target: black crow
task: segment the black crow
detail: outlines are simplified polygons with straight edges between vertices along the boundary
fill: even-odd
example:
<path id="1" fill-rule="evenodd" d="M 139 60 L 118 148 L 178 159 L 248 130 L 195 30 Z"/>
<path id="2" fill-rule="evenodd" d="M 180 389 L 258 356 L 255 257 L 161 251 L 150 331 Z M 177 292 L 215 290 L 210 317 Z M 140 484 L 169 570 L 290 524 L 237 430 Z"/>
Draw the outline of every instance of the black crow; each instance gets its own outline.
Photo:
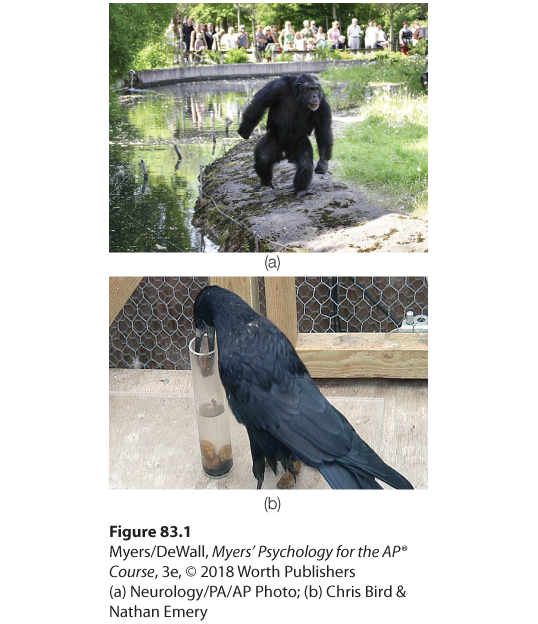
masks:
<path id="1" fill-rule="evenodd" d="M 206 334 L 210 344 L 214 344 L 216 330 L 219 352 L 219 374 L 231 409 L 238 421 L 246 426 L 250 441 L 254 473 L 260 489 L 263 484 L 266 459 L 276 475 L 277 461 L 288 471 L 295 475 L 294 461 L 299 460 L 319 470 L 333 489 L 382 489 L 376 478 L 398 489 L 413 489 L 409 481 L 382 461 L 378 455 L 361 439 L 343 415 L 330 404 L 318 389 L 288 339 L 272 322 L 252 310 L 239 296 L 218 286 L 208 286 L 198 294 L 194 307 L 194 318 L 198 341 Z"/>

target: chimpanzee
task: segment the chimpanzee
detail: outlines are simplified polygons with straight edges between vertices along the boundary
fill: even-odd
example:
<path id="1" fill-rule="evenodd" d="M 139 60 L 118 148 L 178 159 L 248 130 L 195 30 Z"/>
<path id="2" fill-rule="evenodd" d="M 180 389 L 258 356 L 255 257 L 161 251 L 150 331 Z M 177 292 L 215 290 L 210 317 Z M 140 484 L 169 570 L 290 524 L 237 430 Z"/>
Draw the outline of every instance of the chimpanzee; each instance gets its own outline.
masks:
<path id="1" fill-rule="evenodd" d="M 269 82 L 255 94 L 252 101 L 244 112 L 242 122 L 238 131 L 243 138 L 248 139 L 256 125 L 260 122 L 265 110 L 269 108 L 267 124 L 267 132 L 260 140 L 255 149 L 255 171 L 261 179 L 254 192 L 265 186 L 273 188 L 273 164 L 286 158 L 297 166 L 294 181 L 294 190 L 298 198 L 313 192 L 308 190 L 313 176 L 313 149 L 308 137 L 314 129 L 320 157 L 315 173 L 327 173 L 328 163 L 332 155 L 333 138 L 331 124 L 332 119 L 330 107 L 318 80 L 314 75 L 304 74 L 298 77 L 286 75 Z"/>

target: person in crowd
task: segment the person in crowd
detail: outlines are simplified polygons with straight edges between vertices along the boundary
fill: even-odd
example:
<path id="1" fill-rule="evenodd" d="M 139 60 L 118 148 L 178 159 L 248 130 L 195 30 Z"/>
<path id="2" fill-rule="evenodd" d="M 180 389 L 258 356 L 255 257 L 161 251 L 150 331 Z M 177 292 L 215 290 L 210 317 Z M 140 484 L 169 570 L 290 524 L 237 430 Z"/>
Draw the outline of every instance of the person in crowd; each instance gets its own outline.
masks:
<path id="1" fill-rule="evenodd" d="M 421 28 L 420 27 L 420 23 L 417 21 L 415 21 L 413 26 L 411 29 L 413 38 L 412 41 L 413 45 L 416 45 L 417 43 L 420 39 L 420 32 Z"/>
<path id="2" fill-rule="evenodd" d="M 271 25 L 271 37 L 273 40 L 273 42 L 278 44 L 279 42 L 279 33 L 278 33 L 276 25 Z"/>
<path id="3" fill-rule="evenodd" d="M 334 50 L 345 50 L 346 48 L 345 41 L 346 43 L 346 38 L 344 35 L 340 35 L 340 36 L 331 49 Z"/>
<path id="4" fill-rule="evenodd" d="M 235 30 L 234 27 L 229 27 L 227 35 L 226 33 L 221 40 L 221 44 L 224 44 L 224 49 L 229 50 L 233 49 L 237 47 L 237 38 L 235 34 Z"/>
<path id="5" fill-rule="evenodd" d="M 203 28 L 204 35 L 207 43 L 207 47 L 210 51 L 211 50 L 213 49 L 215 32 L 212 24 L 205 24 Z"/>
<path id="6" fill-rule="evenodd" d="M 378 48 L 384 48 L 388 47 L 389 43 L 386 39 L 386 34 L 384 30 L 383 32 L 382 26 L 381 24 L 377 24 L 377 30 L 378 30 L 376 46 Z"/>
<path id="7" fill-rule="evenodd" d="M 272 43 L 277 44 L 278 42 L 278 34 L 273 32 L 272 27 L 268 26 L 264 28 L 264 33 L 267 40 L 267 44 L 271 44 Z"/>
<path id="8" fill-rule="evenodd" d="M 219 28 L 219 29 L 215 31 L 215 39 L 213 45 L 213 49 L 216 50 L 222 50 L 222 44 L 223 38 L 226 33 L 226 32 L 223 28 Z"/>
<path id="9" fill-rule="evenodd" d="M 167 28 L 165 32 L 166 41 L 168 45 L 172 45 L 172 47 L 175 43 L 174 23 L 172 19 L 171 21 Z"/>
<path id="10" fill-rule="evenodd" d="M 189 48 L 191 51 L 195 49 L 195 43 L 197 39 L 197 35 L 200 34 L 202 35 L 201 39 L 202 39 L 204 47 L 207 49 L 208 47 L 202 27 L 202 23 L 197 23 L 195 27 L 195 28 L 191 34 L 190 46 Z"/>
<path id="11" fill-rule="evenodd" d="M 205 41 L 203 32 L 197 32 L 196 35 L 194 45 L 194 57 L 195 63 L 203 62 L 203 52 L 208 49 Z"/>
<path id="12" fill-rule="evenodd" d="M 326 35 L 323 31 L 323 27 L 319 25 L 318 31 L 315 38 L 314 38 L 316 46 L 316 48 L 320 49 L 325 47 L 325 43 L 327 39 Z"/>
<path id="13" fill-rule="evenodd" d="M 315 40 L 314 38 L 310 38 L 306 40 L 306 50 L 310 52 L 314 51 L 316 49 Z M 310 54 L 305 55 L 305 60 L 308 61 L 314 60 L 314 58 L 315 58 L 313 54 L 309 53 Z"/>
<path id="14" fill-rule="evenodd" d="M 294 49 L 298 51 L 304 51 L 305 49 L 305 40 L 301 32 L 297 32 L 294 39 Z M 302 61 L 304 56 L 304 55 L 300 54 L 296 54 L 295 57 L 295 61 Z"/>
<path id="15" fill-rule="evenodd" d="M 368 26 L 366 29 L 365 36 L 365 48 L 372 49 L 376 47 L 377 40 L 378 30 L 374 25 L 374 21 L 369 19 Z"/>
<path id="16" fill-rule="evenodd" d="M 318 28 L 315 21 L 313 20 L 311 20 L 310 25 L 313 35 L 314 38 L 317 34 L 318 30 Z"/>
<path id="17" fill-rule="evenodd" d="M 258 25 L 256 29 L 255 37 L 256 51 L 256 57 L 258 61 L 262 61 L 267 44 L 267 37 L 262 27 L 262 25 Z"/>
<path id="18" fill-rule="evenodd" d="M 277 51 L 279 47 L 278 38 L 278 33 L 272 29 L 274 27 L 267 26 L 265 30 L 265 35 L 267 39 L 266 52 L 265 56 L 268 63 L 271 61 L 273 57 L 272 54 Z"/>
<path id="19" fill-rule="evenodd" d="M 312 38 L 313 37 L 313 33 L 310 24 L 309 20 L 304 20 L 303 23 L 304 28 L 300 31 L 304 39 Z"/>
<path id="20" fill-rule="evenodd" d="M 248 49 L 249 47 L 249 36 L 244 25 L 239 26 L 239 34 L 237 38 L 237 47 L 239 48 Z"/>
<path id="21" fill-rule="evenodd" d="M 223 38 L 226 33 L 226 32 L 223 28 L 219 28 L 215 33 L 215 39 L 213 45 L 213 49 L 216 50 L 222 50 L 222 44 Z"/>
<path id="22" fill-rule="evenodd" d="M 279 42 L 281 47 L 283 51 L 292 50 L 294 41 L 295 33 L 291 26 L 291 22 L 285 22 L 285 28 L 281 32 L 279 38 Z"/>
<path id="23" fill-rule="evenodd" d="M 412 32 L 407 21 L 404 21 L 402 27 L 399 32 L 399 41 L 402 53 L 408 54 L 408 47 L 411 43 L 412 39 Z"/>
<path id="24" fill-rule="evenodd" d="M 348 46 L 350 50 L 359 50 L 360 48 L 362 30 L 361 29 L 356 18 L 353 18 L 351 25 L 347 28 Z"/>
<path id="25" fill-rule="evenodd" d="M 188 18 L 186 22 L 182 28 L 182 33 L 183 41 L 187 55 L 187 59 L 191 60 L 189 55 L 191 39 L 191 36 L 195 29 L 191 18 Z"/>
<path id="26" fill-rule="evenodd" d="M 341 24 L 337 21 L 333 21 L 331 29 L 330 28 L 327 34 L 328 41 L 329 40 L 333 42 L 333 50 L 336 45 L 341 34 L 339 29 Z"/>
<path id="27" fill-rule="evenodd" d="M 165 33 L 166 42 L 168 50 L 170 50 L 173 54 L 174 63 L 179 62 L 178 50 L 176 46 L 175 35 L 175 28 L 174 23 L 172 19 Z"/>

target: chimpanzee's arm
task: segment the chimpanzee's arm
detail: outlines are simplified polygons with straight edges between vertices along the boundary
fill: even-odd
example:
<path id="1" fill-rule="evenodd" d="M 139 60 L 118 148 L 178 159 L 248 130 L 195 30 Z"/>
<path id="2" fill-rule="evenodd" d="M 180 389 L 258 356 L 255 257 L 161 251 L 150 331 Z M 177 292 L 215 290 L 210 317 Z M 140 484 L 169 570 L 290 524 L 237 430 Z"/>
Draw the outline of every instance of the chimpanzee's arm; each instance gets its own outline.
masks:
<path id="1" fill-rule="evenodd" d="M 276 104 L 283 95 L 288 87 L 285 78 L 280 78 L 269 82 L 261 89 L 256 93 L 248 107 L 244 111 L 241 123 L 238 132 L 243 138 L 248 139 L 256 126 L 262 118 L 265 110 Z"/>
<path id="2" fill-rule="evenodd" d="M 324 95 L 315 116 L 315 134 L 319 152 L 320 160 L 316 168 L 316 173 L 325 173 L 327 169 L 327 163 L 332 157 L 333 136 L 332 131 L 332 118 L 330 106 Z M 324 171 L 319 171 L 322 161 L 324 164 Z"/>

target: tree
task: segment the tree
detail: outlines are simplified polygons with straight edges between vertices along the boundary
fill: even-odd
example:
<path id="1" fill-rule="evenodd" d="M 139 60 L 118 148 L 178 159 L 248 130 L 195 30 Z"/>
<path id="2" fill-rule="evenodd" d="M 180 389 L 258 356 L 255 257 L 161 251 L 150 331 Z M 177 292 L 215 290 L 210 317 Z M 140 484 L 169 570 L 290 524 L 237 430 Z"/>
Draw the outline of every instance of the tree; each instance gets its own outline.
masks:
<path id="1" fill-rule="evenodd" d="M 405 20 L 411 23 L 415 20 L 420 20 L 423 22 L 428 19 L 428 3 L 378 3 L 376 6 L 380 9 L 383 15 L 390 20 L 390 41 L 393 42 L 394 30 L 394 21 L 397 14 L 400 19 Z"/>
<path id="2" fill-rule="evenodd" d="M 152 42 L 156 42 L 163 37 L 165 29 L 172 19 L 177 5 L 173 3 L 109 3 L 109 80 L 113 81 L 123 77 L 132 67 L 134 59 L 139 52 Z"/>
<path id="3" fill-rule="evenodd" d="M 182 38 L 182 27 L 186 20 L 189 15 L 189 11 L 193 4 L 194 3 L 176 3 L 176 10 L 174 14 L 175 33 L 178 37 Z"/>
<path id="4" fill-rule="evenodd" d="M 191 7 L 189 16 L 194 19 L 203 23 L 212 23 L 221 27 L 226 31 L 229 23 L 234 24 L 237 17 L 237 5 L 233 3 L 198 3 L 191 5 Z"/>
<path id="5" fill-rule="evenodd" d="M 226 29 L 228 24 L 237 26 L 248 21 L 247 16 L 263 26 L 275 24 L 278 29 L 283 29 L 285 21 L 289 20 L 295 30 L 300 30 L 305 19 L 311 20 L 315 19 L 319 25 L 330 24 L 335 19 L 339 19 L 343 32 L 351 23 L 351 19 L 356 18 L 362 27 L 366 27 L 369 19 L 377 20 L 386 19 L 387 25 L 391 15 L 393 25 L 396 12 L 410 20 L 419 19 L 423 21 L 427 15 L 427 3 L 399 3 L 395 4 L 369 3 L 327 3 L 307 2 L 291 3 L 276 2 L 244 3 L 198 3 L 189 5 L 189 16 L 201 22 L 219 24 Z"/>
<path id="6" fill-rule="evenodd" d="M 389 17 L 390 21 L 390 39 L 391 45 L 394 40 L 394 17 L 397 11 L 404 6 L 405 3 L 379 3 L 378 5 L 385 14 Z"/>

